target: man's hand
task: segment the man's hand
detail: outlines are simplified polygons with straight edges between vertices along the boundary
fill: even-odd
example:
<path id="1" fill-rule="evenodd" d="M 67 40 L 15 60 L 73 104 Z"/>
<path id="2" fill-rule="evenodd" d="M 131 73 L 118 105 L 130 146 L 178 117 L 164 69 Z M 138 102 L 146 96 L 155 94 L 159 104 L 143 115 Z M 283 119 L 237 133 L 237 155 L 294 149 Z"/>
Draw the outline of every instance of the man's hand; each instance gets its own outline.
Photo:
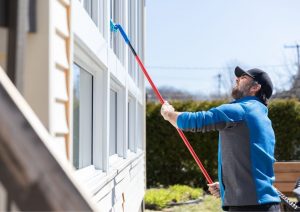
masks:
<path id="1" fill-rule="evenodd" d="M 209 188 L 208 190 L 209 190 L 212 195 L 218 198 L 220 198 L 220 193 L 219 182 L 214 182 L 216 183 L 208 184 Z"/>
<path id="2" fill-rule="evenodd" d="M 175 110 L 173 106 L 171 105 L 166 101 L 162 106 L 161 109 L 161 115 L 162 115 L 164 119 L 168 121 L 169 119 L 169 114 L 170 112 L 174 112 Z"/>

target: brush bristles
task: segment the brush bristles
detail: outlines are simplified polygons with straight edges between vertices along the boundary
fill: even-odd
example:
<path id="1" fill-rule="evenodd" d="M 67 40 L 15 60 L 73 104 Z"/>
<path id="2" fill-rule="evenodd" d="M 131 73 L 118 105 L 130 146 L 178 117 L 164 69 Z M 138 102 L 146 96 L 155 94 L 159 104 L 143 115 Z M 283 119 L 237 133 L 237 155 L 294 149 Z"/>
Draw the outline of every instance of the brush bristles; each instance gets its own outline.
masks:
<path id="1" fill-rule="evenodd" d="M 112 32 L 116 32 L 118 29 L 116 25 L 114 24 L 112 20 L 110 20 L 110 28 Z"/>

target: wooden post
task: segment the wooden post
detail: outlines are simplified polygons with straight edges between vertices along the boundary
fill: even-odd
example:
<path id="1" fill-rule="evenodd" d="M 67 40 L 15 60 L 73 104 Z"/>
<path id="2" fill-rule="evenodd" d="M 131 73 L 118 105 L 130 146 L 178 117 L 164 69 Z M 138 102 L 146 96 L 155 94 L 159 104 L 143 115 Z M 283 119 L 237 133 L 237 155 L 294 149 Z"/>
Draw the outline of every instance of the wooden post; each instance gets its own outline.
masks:
<path id="1" fill-rule="evenodd" d="M 8 25 L 8 0 L 0 0 L 0 27 L 7 27 Z"/>
<path id="2" fill-rule="evenodd" d="M 7 69 L 7 74 L 11 80 L 16 86 L 21 93 L 23 89 L 23 75 L 25 51 L 26 37 L 27 32 L 29 27 L 28 24 L 29 17 L 28 13 L 29 9 L 29 0 L 9 0 L 8 29 L 8 46 Z"/>

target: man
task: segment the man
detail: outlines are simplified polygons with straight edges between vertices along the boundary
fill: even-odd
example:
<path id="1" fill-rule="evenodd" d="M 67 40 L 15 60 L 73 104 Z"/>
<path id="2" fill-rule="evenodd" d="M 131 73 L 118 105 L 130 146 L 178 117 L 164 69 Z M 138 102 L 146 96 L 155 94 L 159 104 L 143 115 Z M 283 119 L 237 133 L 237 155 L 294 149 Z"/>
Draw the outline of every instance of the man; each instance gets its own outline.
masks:
<path id="1" fill-rule="evenodd" d="M 163 104 L 161 111 L 162 116 L 173 125 L 183 130 L 195 132 L 206 132 L 212 130 L 219 130 L 218 168 L 219 182 L 209 184 L 209 190 L 215 197 L 221 197 L 223 209 L 231 211 L 280 211 L 280 199 L 275 189 L 272 185 L 274 181 L 274 174 L 273 170 L 275 137 L 271 122 L 268 116 L 267 101 L 272 96 L 273 86 L 271 80 L 267 73 L 259 69 L 243 70 L 239 67 L 235 67 L 236 85 L 232 91 L 232 97 L 236 100 L 229 104 L 225 104 L 207 111 L 193 112 L 176 112 L 172 106 L 167 103 Z"/>

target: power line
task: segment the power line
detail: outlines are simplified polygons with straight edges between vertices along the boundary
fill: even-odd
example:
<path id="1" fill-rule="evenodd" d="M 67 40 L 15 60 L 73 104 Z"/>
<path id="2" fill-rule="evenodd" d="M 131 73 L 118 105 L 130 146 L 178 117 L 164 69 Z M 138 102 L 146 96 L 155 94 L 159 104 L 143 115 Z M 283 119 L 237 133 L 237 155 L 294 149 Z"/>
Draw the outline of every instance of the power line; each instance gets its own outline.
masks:
<path id="1" fill-rule="evenodd" d="M 172 69 L 173 70 L 216 70 L 232 68 L 232 69 L 236 67 L 235 66 L 229 67 L 231 66 L 221 67 L 199 67 L 181 66 L 147 66 L 148 69 L 160 69 L 160 70 L 164 69 L 168 70 Z M 276 65 L 263 65 L 255 66 L 258 68 L 276 68 L 285 67 L 288 65 L 284 64 L 280 64 Z"/>

